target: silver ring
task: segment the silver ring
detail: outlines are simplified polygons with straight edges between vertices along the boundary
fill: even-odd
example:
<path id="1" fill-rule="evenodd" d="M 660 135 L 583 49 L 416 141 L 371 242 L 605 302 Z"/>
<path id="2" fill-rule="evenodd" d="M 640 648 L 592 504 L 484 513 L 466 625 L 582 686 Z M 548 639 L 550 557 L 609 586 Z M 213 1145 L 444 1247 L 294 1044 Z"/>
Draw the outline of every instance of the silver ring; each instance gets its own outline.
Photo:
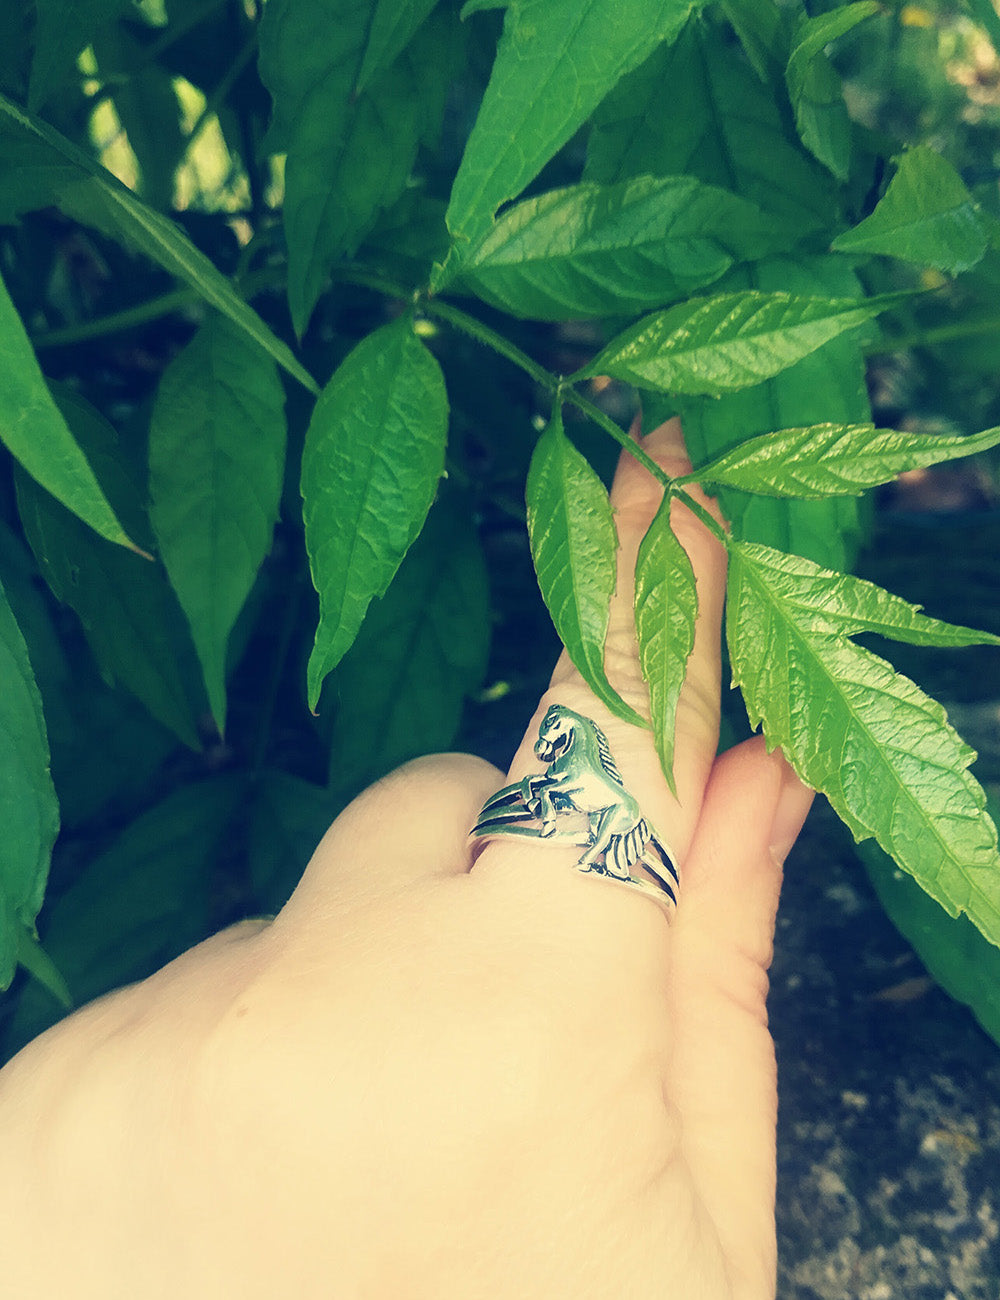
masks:
<path id="1" fill-rule="evenodd" d="M 585 849 L 575 866 L 580 872 L 600 876 L 652 897 L 673 915 L 679 890 L 679 870 L 671 853 L 651 828 L 634 797 L 627 791 L 603 731 L 593 721 L 557 703 L 549 708 L 540 726 L 534 752 L 546 768 L 500 790 L 485 803 L 470 834 L 478 838 L 525 836 L 556 844 L 572 843 Z M 635 878 L 633 868 L 644 871 L 651 879 Z"/>

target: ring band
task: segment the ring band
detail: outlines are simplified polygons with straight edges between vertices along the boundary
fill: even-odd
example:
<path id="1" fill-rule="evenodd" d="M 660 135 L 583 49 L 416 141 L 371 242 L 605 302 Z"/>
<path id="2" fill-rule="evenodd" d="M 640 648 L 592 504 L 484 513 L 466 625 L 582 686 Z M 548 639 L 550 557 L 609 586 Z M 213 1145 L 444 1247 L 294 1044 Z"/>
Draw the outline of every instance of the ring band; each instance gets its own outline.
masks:
<path id="1" fill-rule="evenodd" d="M 549 708 L 540 726 L 534 752 L 546 768 L 500 790 L 485 803 L 470 834 L 477 838 L 516 836 L 538 838 L 548 843 L 573 844 L 585 849 L 575 866 L 581 873 L 594 874 L 652 897 L 671 915 L 676 907 L 679 888 L 679 871 L 671 853 L 653 831 L 633 796 L 627 791 L 603 731 L 593 721 L 557 703 Z M 650 880 L 634 877 L 633 869 L 643 870 Z"/>

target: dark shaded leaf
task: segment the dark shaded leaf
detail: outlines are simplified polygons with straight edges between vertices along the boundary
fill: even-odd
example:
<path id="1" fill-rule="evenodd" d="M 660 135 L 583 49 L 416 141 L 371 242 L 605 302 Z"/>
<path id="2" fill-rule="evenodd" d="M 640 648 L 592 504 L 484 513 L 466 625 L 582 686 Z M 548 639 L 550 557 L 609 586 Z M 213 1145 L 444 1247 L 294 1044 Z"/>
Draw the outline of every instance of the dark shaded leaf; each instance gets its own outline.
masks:
<path id="1" fill-rule="evenodd" d="M 49 752 L 41 701 L 24 640 L 3 591 L 0 587 L 0 807 L 3 811 L 3 833 L 0 837 L 0 989 L 6 988 L 14 977 L 23 930 L 31 932 L 44 895 L 51 851 L 59 828 L 59 810 L 49 771 Z"/>
<path id="2" fill-rule="evenodd" d="M 226 708 L 225 675 L 228 637 L 270 545 L 282 489 L 285 446 L 284 394 L 275 364 L 261 357 L 259 349 L 225 318 L 214 315 L 163 373 L 153 410 L 149 449 L 151 520 L 170 581 L 187 616 L 205 678 L 210 705 L 220 731 L 224 733 Z"/>
<path id="3" fill-rule="evenodd" d="M 485 562 L 471 516 L 465 506 L 446 493 L 433 507 L 421 534 L 410 549 L 384 597 L 372 603 L 357 638 L 335 673 L 338 703 L 332 736 L 329 782 L 334 790 L 350 793 L 416 755 L 450 749 L 455 739 L 465 697 L 481 684 L 489 648 L 489 608 Z"/>

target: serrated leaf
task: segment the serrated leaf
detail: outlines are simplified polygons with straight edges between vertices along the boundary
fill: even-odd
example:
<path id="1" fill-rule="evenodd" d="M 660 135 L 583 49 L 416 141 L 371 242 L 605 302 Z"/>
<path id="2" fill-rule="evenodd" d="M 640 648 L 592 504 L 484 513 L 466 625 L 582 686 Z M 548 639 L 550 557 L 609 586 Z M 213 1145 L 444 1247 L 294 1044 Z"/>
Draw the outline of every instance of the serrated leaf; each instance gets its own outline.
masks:
<path id="1" fill-rule="evenodd" d="M 3 817 L 3 833 L 0 837 L 0 989 L 8 988 L 16 968 L 23 929 L 32 929 L 44 895 L 52 847 L 59 829 L 59 809 L 49 770 L 49 750 L 41 701 L 25 642 L 3 591 L 0 586 L 0 807 Z"/>
<path id="2" fill-rule="evenodd" d="M 754 290 L 694 299 L 642 319 L 614 339 L 577 377 L 607 374 L 637 385 L 673 393 L 718 395 L 752 386 L 785 370 L 838 335 L 869 320 L 900 300 L 894 294 L 863 301 L 806 297 L 785 292 L 764 293 Z"/>
<path id="3" fill-rule="evenodd" d="M 884 254 L 957 274 L 974 266 L 986 251 L 988 240 L 986 225 L 957 172 L 943 157 L 923 145 L 904 152 L 889 188 L 869 217 L 833 240 L 833 247 L 842 252 Z"/>
<path id="4" fill-rule="evenodd" d="M 845 180 L 849 171 L 851 130 L 840 79 L 824 54 L 827 45 L 880 10 L 876 0 L 858 0 L 799 22 L 786 70 L 786 81 L 799 133 L 804 144 L 838 179 Z"/>
<path id="5" fill-rule="evenodd" d="M 322 5 L 304 5 L 298 0 L 274 0 L 266 9 L 261 31 L 261 72 L 275 102 L 275 129 L 287 137 L 284 217 L 289 256 L 288 295 L 296 333 L 302 335 L 331 268 L 337 258 L 352 254 L 378 217 L 403 191 L 421 140 L 435 131 L 441 116 L 451 63 L 448 40 L 454 36 L 451 25 L 432 20 L 390 66 L 370 65 L 365 90 L 358 91 L 377 32 L 373 25 L 383 12 L 388 23 L 399 6 L 360 4 L 355 0 L 325 0 Z M 313 38 L 318 21 L 330 37 L 319 43 Z M 315 47 L 304 57 L 303 45 Z"/>
<path id="6" fill-rule="evenodd" d="M 619 717 L 641 727 L 647 724 L 621 699 L 608 680 L 604 665 L 604 649 L 609 623 L 609 603 L 616 586 L 617 535 L 608 495 L 598 476 L 565 435 L 558 411 L 539 439 L 531 460 L 526 492 L 529 539 L 539 587 L 558 634 L 571 659 L 595 695 Z"/>
<path id="7" fill-rule="evenodd" d="M 52 398 L 18 314 L 0 278 L 0 438 L 22 467 L 70 510 L 102 536 L 115 544 L 136 549 L 117 519 L 88 462 Z"/>
<path id="8" fill-rule="evenodd" d="M 668 302 L 718 278 L 736 261 L 760 256 L 788 242 L 788 231 L 748 201 L 691 177 L 641 177 L 607 187 L 584 183 L 531 198 L 507 210 L 469 254 L 462 267 L 462 280 L 486 301 L 518 316 L 555 320 L 571 317 L 630 314 Z"/>
<path id="9" fill-rule="evenodd" d="M 748 60 L 762 82 L 771 81 L 779 64 L 787 62 L 787 38 L 785 32 L 785 13 L 773 0 L 721 0 L 721 8 L 737 35 Z"/>
<path id="10" fill-rule="evenodd" d="M 486 567 L 475 528 L 467 510 L 449 494 L 436 502 L 421 533 L 408 552 L 385 595 L 372 603 L 356 640 L 338 668 L 334 681 L 338 699 L 330 749 L 330 784 L 334 790 L 352 794 L 402 762 L 421 754 L 448 750 L 454 743 L 465 697 L 479 685 L 486 668 L 490 630 Z"/>
<path id="11" fill-rule="evenodd" d="M 320 598 L 320 621 L 308 668 L 309 707 L 315 709 L 324 677 L 335 667 L 354 640 L 371 600 L 384 594 L 406 552 L 422 528 L 444 468 L 448 407 L 443 377 L 435 359 L 415 337 L 409 317 L 404 317 L 369 334 L 343 361 L 318 400 L 307 432 L 302 464 L 303 513 L 312 577 Z"/>
<path id="12" fill-rule="evenodd" d="M 34 184 L 29 188 L 30 206 L 38 204 L 43 188 L 51 184 L 51 193 L 45 197 L 75 219 L 92 226 L 150 258 L 156 264 L 191 287 L 208 304 L 230 319 L 303 386 L 315 393 L 319 387 L 289 349 L 241 297 L 225 277 L 176 225 L 141 201 L 105 169 L 50 126 L 0 95 L 0 149 L 4 154 L 12 140 L 18 155 L 34 157 Z"/>
<path id="13" fill-rule="evenodd" d="M 868 631 L 914 645 L 960 647 L 982 644 L 1000 644 L 1000 638 L 991 633 L 947 623 L 924 615 L 921 608 L 864 579 L 826 569 L 802 557 L 787 554 L 759 544 L 740 543 L 739 549 L 745 563 L 755 566 L 765 573 L 769 594 L 816 635 L 849 636 Z"/>
<path id="14" fill-rule="evenodd" d="M 586 179 L 607 183 L 639 175 L 689 175 L 737 194 L 780 218 L 783 226 L 803 234 L 830 226 L 838 209 L 833 180 L 786 132 L 782 112 L 768 86 L 762 85 L 740 53 L 707 18 L 690 21 L 674 45 L 664 45 L 618 85 L 596 112 L 587 147 Z"/>
<path id="15" fill-rule="evenodd" d="M 621 77 L 640 64 L 660 42 L 673 38 L 696 5 L 695 0 L 512 0 L 505 14 L 503 33 L 491 76 L 453 186 L 447 217 L 452 236 L 460 243 L 479 238 L 488 228 L 496 210 L 505 201 L 516 196 L 581 125 Z"/>
<path id="16" fill-rule="evenodd" d="M 193 697 L 192 671 L 198 673 L 181 612 L 161 567 L 97 536 L 24 473 L 15 474 L 18 505 L 27 540 L 55 597 L 75 610 L 103 675 L 130 690 L 154 716 L 191 748 L 200 748 L 195 721 L 201 700 Z M 95 410 L 76 395 L 60 397 L 64 414 L 119 513 L 145 527 L 138 490 L 129 481 L 125 455 L 116 433 Z"/>
<path id="17" fill-rule="evenodd" d="M 245 776 L 227 773 L 178 789 L 127 826 L 110 847 L 90 860 L 65 892 L 45 908 L 42 918 L 44 947 L 66 980 L 76 1006 L 124 984 L 142 979 L 204 937 L 208 928 L 212 877 L 223 833 L 234 816 L 245 790 Z M 27 987 L 3 1042 L 6 1052 L 14 1051 L 59 1018 L 60 1010 L 41 987 Z"/>
<path id="18" fill-rule="evenodd" d="M 670 527 L 670 497 L 665 497 L 640 545 L 635 572 L 635 619 L 641 671 L 649 686 L 652 726 L 662 769 L 672 792 L 676 793 L 673 766 L 677 704 L 693 644 L 698 604 L 694 572 L 687 554 Z"/>
<path id="19" fill-rule="evenodd" d="M 875 428 L 874 424 L 850 425 L 832 423 L 783 430 L 750 439 L 704 465 L 685 478 L 707 484 L 731 486 L 750 493 L 813 499 L 842 494 L 857 495 L 871 487 L 888 482 L 905 471 L 966 456 L 1000 445 L 1000 427 L 969 436 L 915 434 Z"/>
<path id="20" fill-rule="evenodd" d="M 228 637 L 270 545 L 282 488 L 285 446 L 284 394 L 276 367 L 224 317 L 212 316 L 164 372 L 153 408 L 149 441 L 150 515 L 165 568 L 189 623 L 204 675 L 210 706 L 220 732 L 224 733 L 226 705 L 225 677 Z"/>
<path id="21" fill-rule="evenodd" d="M 819 574 L 806 562 L 739 542 L 731 544 L 726 627 L 735 684 L 741 687 L 753 726 L 763 719 L 769 746 L 780 745 L 802 779 L 826 795 L 857 840 L 872 837 L 952 915 L 965 912 L 992 943 L 1000 943 L 1000 862 L 995 828 L 986 814 L 984 792 L 967 770 L 973 754 L 948 724 L 943 708 L 884 661 L 850 641 L 870 612 L 879 632 L 909 640 L 926 628 L 920 614 L 900 614 L 898 598 L 840 585 L 845 575 Z"/>

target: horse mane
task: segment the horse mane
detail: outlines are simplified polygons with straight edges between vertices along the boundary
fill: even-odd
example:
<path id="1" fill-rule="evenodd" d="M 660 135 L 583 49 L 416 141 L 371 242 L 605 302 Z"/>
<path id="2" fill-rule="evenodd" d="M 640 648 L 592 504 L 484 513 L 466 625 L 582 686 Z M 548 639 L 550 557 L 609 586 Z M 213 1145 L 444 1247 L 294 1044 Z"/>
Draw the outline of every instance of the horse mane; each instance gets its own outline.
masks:
<path id="1" fill-rule="evenodd" d="M 624 787 L 624 780 L 610 752 L 610 747 L 605 735 L 599 726 L 590 719 L 586 719 L 594 733 L 599 753 L 600 762 L 606 773 L 610 776 L 620 785 Z"/>

